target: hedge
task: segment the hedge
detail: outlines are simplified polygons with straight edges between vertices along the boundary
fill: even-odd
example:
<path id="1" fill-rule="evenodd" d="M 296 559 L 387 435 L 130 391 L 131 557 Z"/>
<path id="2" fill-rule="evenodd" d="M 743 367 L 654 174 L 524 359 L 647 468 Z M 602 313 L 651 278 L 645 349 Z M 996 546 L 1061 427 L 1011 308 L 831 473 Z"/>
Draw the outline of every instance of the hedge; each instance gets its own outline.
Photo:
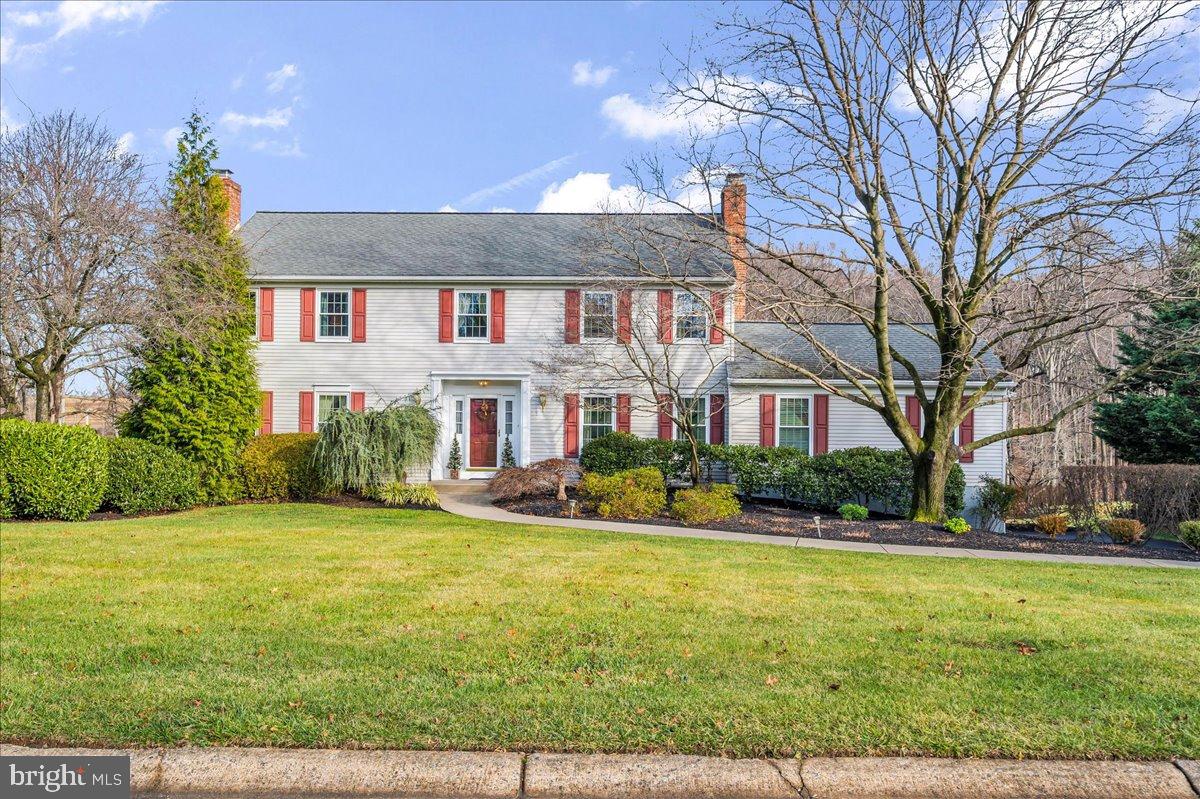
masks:
<path id="1" fill-rule="evenodd" d="M 200 501 L 199 469 L 195 464 L 171 448 L 141 440 L 121 437 L 108 440 L 110 457 L 108 486 L 103 505 L 126 514 L 191 508 Z"/>
<path id="2" fill-rule="evenodd" d="M 314 463 L 314 453 L 318 437 L 317 433 L 286 433 L 256 436 L 244 449 L 241 458 L 247 498 L 261 500 L 310 499 L 329 493 L 323 488 Z"/>
<path id="3" fill-rule="evenodd" d="M 585 444 L 580 454 L 580 465 L 586 472 L 604 475 L 611 475 L 632 469 L 655 468 L 667 479 L 678 478 L 687 472 L 690 460 L 690 445 L 685 441 L 640 438 L 629 433 L 613 432 L 592 440 Z"/>
<path id="4" fill-rule="evenodd" d="M 47 518 L 80 521 L 100 507 L 108 485 L 109 450 L 104 440 L 93 430 L 86 427 L 30 422 L 18 419 L 0 419 L 0 513 L 21 518 Z"/>

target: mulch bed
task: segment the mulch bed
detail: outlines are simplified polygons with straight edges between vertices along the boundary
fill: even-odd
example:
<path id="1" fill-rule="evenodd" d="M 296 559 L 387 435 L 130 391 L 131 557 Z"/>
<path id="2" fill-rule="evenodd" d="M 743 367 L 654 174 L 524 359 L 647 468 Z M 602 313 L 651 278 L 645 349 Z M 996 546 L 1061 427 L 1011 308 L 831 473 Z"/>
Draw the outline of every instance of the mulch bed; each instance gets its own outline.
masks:
<path id="1" fill-rule="evenodd" d="M 743 503 L 742 515 L 722 521 L 699 525 L 687 525 L 664 514 L 650 519 L 635 520 L 640 523 L 687 527 L 787 537 L 818 538 L 813 516 L 820 515 L 821 538 L 868 543 L 962 548 L 1051 554 L 1149 558 L 1200 561 L 1200 554 L 1175 542 L 1154 540 L 1141 545 L 1132 546 L 1096 541 L 1063 541 L 1029 533 L 996 533 L 974 530 L 962 535 L 951 534 L 938 526 L 896 518 L 873 518 L 860 522 L 845 521 L 827 511 L 791 507 L 765 502 Z M 514 500 L 496 501 L 496 505 L 512 512 L 540 516 L 566 516 L 561 504 L 551 497 L 527 497 Z M 599 516 L 583 511 L 580 503 L 575 517 L 602 520 Z"/>

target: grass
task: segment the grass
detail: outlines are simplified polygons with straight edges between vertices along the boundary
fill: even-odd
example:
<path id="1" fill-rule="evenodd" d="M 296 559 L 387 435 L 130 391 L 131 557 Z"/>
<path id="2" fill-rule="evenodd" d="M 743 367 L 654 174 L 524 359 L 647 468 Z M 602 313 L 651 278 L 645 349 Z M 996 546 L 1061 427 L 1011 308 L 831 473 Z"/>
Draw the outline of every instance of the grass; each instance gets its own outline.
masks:
<path id="1" fill-rule="evenodd" d="M 252 744 L 259 745 L 601 751 L 669 751 L 747 756 L 833 753 L 1157 758 L 1200 755 L 1200 574 L 1196 571 L 887 556 L 482 523 L 435 512 L 352 509 L 315 505 L 248 505 L 113 522 L 6 524 L 2 534 L 0 736 L 7 741 L 91 745 Z"/>

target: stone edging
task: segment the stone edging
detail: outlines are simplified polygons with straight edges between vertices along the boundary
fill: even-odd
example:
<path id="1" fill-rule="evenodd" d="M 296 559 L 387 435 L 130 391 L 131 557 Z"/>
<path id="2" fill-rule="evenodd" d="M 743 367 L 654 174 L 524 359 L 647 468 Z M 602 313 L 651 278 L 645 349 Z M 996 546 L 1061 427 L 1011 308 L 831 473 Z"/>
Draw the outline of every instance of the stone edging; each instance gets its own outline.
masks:
<path id="1" fill-rule="evenodd" d="M 1198 799 L 1200 763 L 1193 761 L 1164 762 L 968 760 L 909 758 L 728 759 L 681 755 L 597 755 L 367 750 L 309 750 L 254 748 L 194 748 L 126 750 L 87 749 L 39 749 L 0 744 L 0 755 L 131 755 L 133 791 L 139 796 L 206 797 L 245 796 L 313 797 L 324 796 L 447 799 L 724 799 L 1009 799 L 1020 796 L 1053 799 Z"/>

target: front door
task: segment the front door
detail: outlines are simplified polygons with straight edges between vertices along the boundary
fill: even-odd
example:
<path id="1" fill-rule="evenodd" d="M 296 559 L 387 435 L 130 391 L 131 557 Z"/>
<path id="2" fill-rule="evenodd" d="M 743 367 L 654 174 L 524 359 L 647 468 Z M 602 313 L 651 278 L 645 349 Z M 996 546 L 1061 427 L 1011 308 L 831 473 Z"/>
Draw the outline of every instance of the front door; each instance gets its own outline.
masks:
<path id="1" fill-rule="evenodd" d="M 470 399 L 470 425 L 469 468 L 494 468 L 497 464 L 497 399 Z"/>

